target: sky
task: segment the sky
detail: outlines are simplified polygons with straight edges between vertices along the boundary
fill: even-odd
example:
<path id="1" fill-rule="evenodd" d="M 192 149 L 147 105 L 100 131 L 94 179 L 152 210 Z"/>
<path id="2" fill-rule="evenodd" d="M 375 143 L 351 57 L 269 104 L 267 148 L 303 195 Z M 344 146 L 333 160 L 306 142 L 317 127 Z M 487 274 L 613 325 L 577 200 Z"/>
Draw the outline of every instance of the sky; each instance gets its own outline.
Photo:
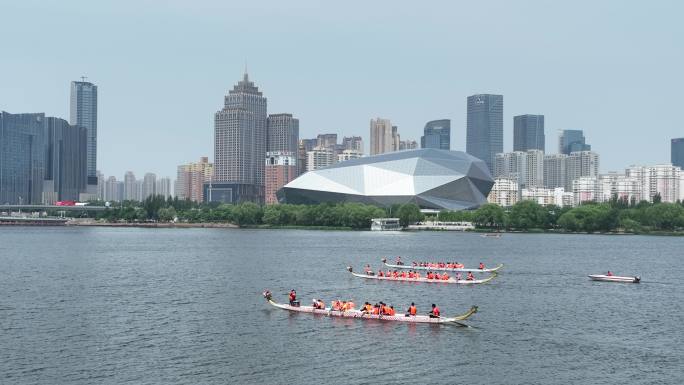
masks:
<path id="1" fill-rule="evenodd" d="M 223 97 L 241 77 L 245 70 L 268 99 L 268 113 L 293 113 L 300 121 L 300 138 L 314 137 L 320 132 L 362 136 L 368 148 L 370 118 L 390 118 L 403 139 L 419 139 L 426 121 L 445 118 L 452 119 L 451 149 L 465 150 L 466 96 L 478 93 L 504 94 L 504 151 L 512 151 L 513 116 L 521 114 L 545 114 L 546 153 L 556 153 L 559 129 L 582 129 L 593 149 L 601 155 L 601 171 L 620 171 L 632 164 L 669 163 L 671 138 L 684 136 L 682 120 L 682 90 L 684 86 L 684 2 L 678 1 L 341 1 L 135 1 L 3 0 L 0 9 L 0 109 L 11 113 L 38 112 L 69 119 L 69 83 L 83 76 L 98 86 L 98 170 L 121 179 L 128 169 L 141 178 L 146 171 L 174 178 L 177 165 L 213 155 L 213 115 L 223 107 Z"/>

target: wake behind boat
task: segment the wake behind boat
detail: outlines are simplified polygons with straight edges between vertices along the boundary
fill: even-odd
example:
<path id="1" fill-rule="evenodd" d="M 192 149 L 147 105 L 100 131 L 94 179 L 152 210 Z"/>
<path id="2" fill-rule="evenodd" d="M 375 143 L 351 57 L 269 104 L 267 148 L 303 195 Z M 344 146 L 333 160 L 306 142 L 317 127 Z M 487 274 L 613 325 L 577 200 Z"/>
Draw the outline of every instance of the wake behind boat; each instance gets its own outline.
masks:
<path id="1" fill-rule="evenodd" d="M 273 301 L 271 292 L 267 290 L 262 294 L 271 305 L 281 309 L 296 312 L 309 313 L 332 317 L 355 318 L 368 320 L 369 319 L 413 323 L 455 324 L 468 327 L 468 325 L 460 322 L 469 318 L 478 311 L 477 306 L 473 306 L 465 313 L 461 315 L 453 317 L 431 317 L 427 315 L 410 315 L 398 314 L 393 316 L 383 315 L 369 314 L 356 309 L 346 310 L 334 310 L 329 307 L 321 309 L 314 308 L 313 306 L 295 306 L 287 304 L 278 303 Z"/>
<path id="2" fill-rule="evenodd" d="M 369 279 L 384 280 L 392 281 L 415 282 L 437 283 L 456 284 L 482 284 L 490 281 L 497 276 L 496 272 L 492 272 L 490 276 L 484 279 L 455 279 L 451 277 L 444 279 L 437 274 L 435 278 L 421 277 L 423 276 L 413 277 L 391 276 L 384 276 L 366 273 L 364 274 L 353 272 L 352 267 L 348 266 L 347 269 L 353 276 Z"/>
<path id="3" fill-rule="evenodd" d="M 591 280 L 598 281 L 614 282 L 631 283 L 640 283 L 640 276 L 631 276 L 633 277 L 626 276 L 604 275 L 587 275 Z"/>
<path id="4" fill-rule="evenodd" d="M 476 268 L 454 267 L 446 267 L 449 265 L 445 265 L 445 267 L 440 267 L 434 264 L 431 266 L 424 266 L 414 263 L 410 265 L 400 264 L 391 264 L 387 263 L 387 259 L 383 257 L 382 261 L 386 266 L 395 269 L 425 270 L 436 271 L 461 272 L 496 272 L 501 269 L 505 265 L 500 264 L 493 268 Z"/>

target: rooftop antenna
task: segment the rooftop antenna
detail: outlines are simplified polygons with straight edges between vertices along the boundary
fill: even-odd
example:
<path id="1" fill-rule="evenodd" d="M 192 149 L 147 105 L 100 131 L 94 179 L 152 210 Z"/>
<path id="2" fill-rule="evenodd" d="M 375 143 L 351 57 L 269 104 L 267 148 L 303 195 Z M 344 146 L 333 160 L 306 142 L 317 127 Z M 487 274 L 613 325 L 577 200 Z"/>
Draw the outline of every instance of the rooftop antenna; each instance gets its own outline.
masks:
<path id="1" fill-rule="evenodd" d="M 81 76 L 82 81 L 85 82 L 87 80 L 87 76 Z"/>

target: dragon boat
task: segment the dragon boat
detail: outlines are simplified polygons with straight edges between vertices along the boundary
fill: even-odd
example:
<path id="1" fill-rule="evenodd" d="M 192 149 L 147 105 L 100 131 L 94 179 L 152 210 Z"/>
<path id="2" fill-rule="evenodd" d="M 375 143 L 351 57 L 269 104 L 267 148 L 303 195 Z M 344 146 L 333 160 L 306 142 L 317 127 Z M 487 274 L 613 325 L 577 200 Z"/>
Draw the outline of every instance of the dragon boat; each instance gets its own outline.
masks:
<path id="1" fill-rule="evenodd" d="M 458 272 L 496 272 L 501 269 L 505 265 L 500 264 L 493 268 L 486 268 L 482 269 L 476 268 L 449 268 L 431 267 L 421 266 L 410 264 L 393 264 L 387 263 L 387 259 L 383 257 L 382 261 L 385 266 L 395 269 L 423 270 L 437 271 Z"/>
<path id="2" fill-rule="evenodd" d="M 426 277 L 413 278 L 403 277 L 396 277 L 380 276 L 367 274 L 355 273 L 352 268 L 348 265 L 347 270 L 354 276 L 367 279 L 386 280 L 391 281 L 414 282 L 439 283 L 452 284 L 482 284 L 490 281 L 497 276 L 497 272 L 492 272 L 490 276 L 484 279 L 469 280 L 463 279 L 458 280 L 451 277 L 447 279 L 436 278 L 430 279 Z"/>

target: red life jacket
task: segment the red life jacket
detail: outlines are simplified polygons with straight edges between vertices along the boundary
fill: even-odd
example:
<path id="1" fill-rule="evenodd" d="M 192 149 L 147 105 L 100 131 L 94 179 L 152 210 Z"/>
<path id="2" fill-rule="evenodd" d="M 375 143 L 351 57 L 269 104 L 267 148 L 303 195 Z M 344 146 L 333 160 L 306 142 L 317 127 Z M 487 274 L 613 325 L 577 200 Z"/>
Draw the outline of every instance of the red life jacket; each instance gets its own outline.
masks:
<path id="1" fill-rule="evenodd" d="M 440 311 L 438 307 L 434 307 L 436 308 L 433 308 L 432 314 L 435 316 L 440 316 Z"/>

